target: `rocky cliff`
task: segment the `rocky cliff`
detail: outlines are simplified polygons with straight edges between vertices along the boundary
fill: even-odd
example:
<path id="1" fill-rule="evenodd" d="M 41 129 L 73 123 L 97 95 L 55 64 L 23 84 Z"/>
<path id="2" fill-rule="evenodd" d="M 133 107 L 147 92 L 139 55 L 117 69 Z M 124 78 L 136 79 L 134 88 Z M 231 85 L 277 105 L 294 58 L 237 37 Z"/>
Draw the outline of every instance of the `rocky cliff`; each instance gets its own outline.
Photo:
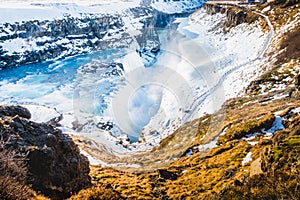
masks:
<path id="1" fill-rule="evenodd" d="M 153 27 L 157 27 L 162 28 L 166 27 L 175 16 L 186 16 L 193 11 L 201 6 L 203 1 L 193 0 L 190 4 L 184 1 L 160 2 L 159 6 L 155 7 L 156 3 L 152 4 L 147 0 L 141 2 L 140 6 L 129 8 L 114 14 L 88 13 L 81 12 L 73 15 L 66 12 L 62 18 L 51 18 L 47 20 L 32 20 L 0 23 L 0 69 L 25 64 L 64 58 L 70 56 L 88 53 L 95 51 L 117 48 L 124 48 L 132 46 L 137 50 L 146 61 L 153 59 L 160 47 L 158 37 L 156 32 L 149 33 Z M 49 6 L 65 7 L 65 5 L 57 3 Z M 176 9 L 181 9 L 176 12 L 169 12 L 167 11 Z M 166 10 L 160 10 L 165 7 L 169 9 Z M 148 40 L 152 41 L 149 44 Z"/>
<path id="2" fill-rule="evenodd" d="M 204 4 L 204 8 L 208 13 L 212 14 L 221 13 L 225 13 L 226 17 L 223 24 L 224 27 L 227 28 L 233 27 L 243 23 L 251 23 L 255 21 L 260 17 L 256 14 L 252 12 L 252 10 L 246 7 L 235 6 L 233 5 L 228 5 L 227 3 L 209 2 Z"/>
<path id="3" fill-rule="evenodd" d="M 26 167 L 27 174 L 25 175 L 25 180 L 28 185 L 32 185 L 33 189 L 46 195 L 54 199 L 61 199 L 67 197 L 71 194 L 89 186 L 90 186 L 89 167 L 89 162 L 87 158 L 79 153 L 79 149 L 68 135 L 64 134 L 49 123 L 36 123 L 30 120 L 31 113 L 25 108 L 18 106 L 0 106 L 0 139 L 3 146 L 0 150 L 9 149 L 20 153 L 19 159 L 23 160 Z M 4 173 L 11 173 L 8 168 L 4 170 L 9 170 Z"/>
<path id="4" fill-rule="evenodd" d="M 61 19 L 49 20 L 39 21 L 41 20 L 26 21 L 11 23 L 0 23 L 0 68 L 5 68 L 18 65 L 44 61 L 52 59 L 58 59 L 74 55 L 115 48 L 121 48 L 128 47 L 136 43 L 141 46 L 144 41 L 136 41 L 136 37 L 140 37 L 144 34 L 143 32 L 149 25 L 153 24 L 154 17 L 151 8 L 136 7 L 128 9 L 121 14 L 109 15 L 111 14 L 81 14 L 81 17 L 74 17 L 67 15 Z M 153 40 L 157 39 L 155 34 Z"/>

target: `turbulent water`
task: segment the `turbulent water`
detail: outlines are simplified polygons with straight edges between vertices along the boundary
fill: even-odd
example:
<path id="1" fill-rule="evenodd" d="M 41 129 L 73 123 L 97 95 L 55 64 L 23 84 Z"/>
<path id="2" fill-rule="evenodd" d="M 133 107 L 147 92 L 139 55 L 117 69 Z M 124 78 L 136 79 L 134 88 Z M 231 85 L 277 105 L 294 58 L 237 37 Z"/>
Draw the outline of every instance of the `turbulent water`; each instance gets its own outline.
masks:
<path id="1" fill-rule="evenodd" d="M 41 105 L 53 108 L 64 115 L 63 125 L 83 134 L 87 132 L 100 131 L 110 132 L 113 136 L 128 135 L 132 143 L 137 141 L 142 133 L 144 136 L 155 137 L 161 135 L 165 132 L 171 132 L 184 122 L 189 119 L 193 111 L 197 107 L 196 100 L 200 98 L 209 85 L 206 81 L 210 74 L 206 72 L 215 70 L 208 61 L 204 61 L 206 68 L 198 62 L 203 62 L 206 58 L 204 50 L 199 46 L 192 43 L 185 37 L 173 30 L 161 30 L 159 33 L 161 45 L 161 51 L 157 56 L 157 60 L 155 64 L 145 67 L 141 58 L 135 50 L 129 49 L 115 49 L 67 58 L 62 60 L 51 61 L 14 67 L 0 71 L 0 99 L 3 104 L 22 104 Z M 197 59 L 192 59 L 196 54 Z M 195 55 L 190 55 L 193 51 Z M 204 80 L 203 74 L 206 76 Z"/>

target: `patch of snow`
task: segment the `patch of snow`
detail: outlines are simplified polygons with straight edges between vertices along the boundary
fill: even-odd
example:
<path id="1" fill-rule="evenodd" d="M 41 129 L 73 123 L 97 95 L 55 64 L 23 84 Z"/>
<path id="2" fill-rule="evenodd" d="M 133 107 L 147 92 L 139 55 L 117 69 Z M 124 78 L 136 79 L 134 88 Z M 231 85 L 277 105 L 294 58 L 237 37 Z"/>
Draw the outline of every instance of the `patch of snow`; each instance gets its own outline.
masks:
<path id="1" fill-rule="evenodd" d="M 242 161 L 242 165 L 248 164 L 247 163 L 252 161 L 252 158 L 251 157 L 253 153 L 252 152 L 248 152 L 246 156 L 244 157 Z"/>
<path id="2" fill-rule="evenodd" d="M 22 38 L 16 38 L 14 39 L 6 40 L 1 44 L 4 51 L 8 51 L 7 52 L 8 55 L 12 55 L 15 51 L 16 53 L 19 52 L 23 52 L 27 50 L 26 47 L 26 40 Z"/>
<path id="3" fill-rule="evenodd" d="M 284 118 L 279 116 L 275 116 L 275 119 L 273 123 L 271 128 L 268 130 L 266 130 L 262 129 L 261 131 L 266 134 L 266 137 L 271 137 L 274 133 L 276 131 L 281 130 L 285 128 L 283 124 L 282 123 L 284 119 Z"/>
<path id="4" fill-rule="evenodd" d="M 221 136 L 225 135 L 227 130 L 228 130 L 229 127 L 225 127 L 222 132 L 221 132 L 219 136 Z"/>
<path id="5" fill-rule="evenodd" d="M 36 40 L 36 42 L 43 42 L 50 41 L 53 39 L 51 37 L 47 36 L 41 36 L 43 37 L 38 37 Z"/>
<path id="6" fill-rule="evenodd" d="M 270 11 L 271 7 L 272 6 L 268 6 L 266 7 L 261 11 L 264 12 Z"/>
<path id="7" fill-rule="evenodd" d="M 300 107 L 293 109 L 289 112 L 292 113 L 299 113 L 300 111 Z"/>
<path id="8" fill-rule="evenodd" d="M 195 0 L 183 1 L 176 1 L 170 0 L 172 1 L 158 0 L 154 0 L 151 5 L 153 8 L 159 11 L 170 14 L 179 13 L 184 13 L 189 11 L 194 10 L 202 5 L 204 1 Z"/>
<path id="9" fill-rule="evenodd" d="M 193 153 L 192 149 L 189 149 L 187 153 L 186 152 L 185 156 L 189 156 L 193 155 Z"/>
<path id="10" fill-rule="evenodd" d="M 80 148 L 78 149 L 80 149 L 80 153 L 88 158 L 89 161 L 91 165 L 98 165 L 107 166 L 109 165 L 104 162 L 91 156 L 90 154 Z"/>
<path id="11" fill-rule="evenodd" d="M 257 141 L 248 141 L 249 144 L 253 146 L 254 146 L 259 142 Z"/>
<path id="12" fill-rule="evenodd" d="M 256 133 L 246 135 L 246 136 L 241 139 L 243 139 L 249 143 L 249 144 L 253 146 L 257 144 L 259 142 L 255 141 L 251 141 L 255 139 L 255 137 L 260 133 L 256 132 L 254 132 Z"/>
<path id="13" fill-rule="evenodd" d="M 31 120 L 35 122 L 41 123 L 43 122 L 47 122 L 52 119 L 60 117 L 61 115 L 57 110 L 49 107 L 36 105 L 21 105 L 26 108 L 30 111 L 31 115 L 30 121 Z"/>
<path id="14" fill-rule="evenodd" d="M 210 143 L 199 145 L 198 148 L 199 151 L 203 151 L 209 149 L 211 149 L 217 146 L 217 142 L 219 138 L 220 137 L 216 137 L 216 138 L 209 142 Z"/>
<path id="15" fill-rule="evenodd" d="M 258 134 L 258 132 L 255 132 L 255 133 L 247 135 L 242 139 L 245 139 L 247 141 L 254 139 Z"/>

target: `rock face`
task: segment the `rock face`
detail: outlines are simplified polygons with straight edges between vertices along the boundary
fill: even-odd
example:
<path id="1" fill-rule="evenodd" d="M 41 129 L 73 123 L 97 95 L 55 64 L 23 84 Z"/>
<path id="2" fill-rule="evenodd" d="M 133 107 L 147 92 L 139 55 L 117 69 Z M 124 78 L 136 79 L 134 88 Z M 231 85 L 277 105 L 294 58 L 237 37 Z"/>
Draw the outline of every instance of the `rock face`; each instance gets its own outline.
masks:
<path id="1" fill-rule="evenodd" d="M 70 56 L 116 48 L 125 48 L 134 46 L 141 57 L 146 62 L 145 66 L 153 64 L 158 51 L 160 50 L 160 44 L 157 32 L 152 27 L 165 28 L 173 18 L 188 16 L 188 14 L 202 5 L 202 1 L 194 1 L 191 5 L 184 2 L 179 2 L 175 1 L 169 5 L 165 3 L 171 10 L 178 3 L 183 5 L 184 9 L 180 12 L 172 13 L 161 11 L 157 8 L 150 7 L 150 1 L 143 1 L 140 7 L 129 8 L 121 13 L 112 15 L 108 14 L 82 13 L 78 16 L 74 17 L 69 14 L 65 14 L 64 18 L 60 19 L 26 21 L 11 23 L 0 23 L 0 69 L 3 69 L 15 66 L 45 61 L 53 59 L 61 59 Z"/>
<path id="2" fill-rule="evenodd" d="M 247 23 L 251 23 L 257 20 L 259 16 L 246 8 L 233 6 L 229 6 L 221 2 L 219 3 L 206 3 L 204 4 L 204 8 L 208 13 L 213 14 L 220 13 L 224 13 L 226 17 L 222 25 L 224 26 L 222 27 L 233 27 L 246 22 Z"/>
<path id="3" fill-rule="evenodd" d="M 57 59 L 64 58 L 68 56 L 76 55 L 90 52 L 115 48 L 121 48 L 128 47 L 136 42 L 136 37 L 143 33 L 132 32 L 133 29 L 137 30 L 145 28 L 153 18 L 152 12 L 150 8 L 141 8 L 137 7 L 126 10 L 123 14 L 117 14 L 113 15 L 105 14 L 82 14 L 81 17 L 74 17 L 67 15 L 62 19 L 38 21 L 39 20 L 11 23 L 0 23 L 0 69 L 30 63 L 45 61 L 51 59 Z M 128 29 L 128 25 L 134 27 L 130 29 Z M 132 22 L 134 18 L 137 22 Z"/>
<path id="4" fill-rule="evenodd" d="M 28 110 L 19 106 L 0 106 L 0 131 L 1 139 L 7 143 L 5 148 L 12 148 L 24 153 L 27 155 L 26 159 L 26 163 L 29 173 L 26 178 L 27 182 L 32 185 L 33 189 L 38 191 L 54 199 L 60 199 L 68 197 L 72 193 L 76 192 L 91 185 L 89 174 L 89 162 L 87 158 L 79 153 L 79 149 L 68 135 L 63 134 L 61 131 L 49 124 L 43 123 L 36 123 L 29 120 L 30 114 Z"/>
<path id="5" fill-rule="evenodd" d="M 82 53 L 86 53 L 95 50 L 101 50 L 112 46 L 114 42 L 115 47 L 123 47 L 128 45 L 129 34 L 125 32 L 123 28 L 124 24 L 121 18 L 109 15 L 97 16 L 90 15 L 79 18 L 68 17 L 64 19 L 49 21 L 30 21 L 21 23 L 9 24 L 7 23 L 0 25 L 0 68 L 6 68 L 12 66 L 43 61 L 57 58 L 61 58 Z M 19 44 L 19 48 L 17 49 L 6 48 L 11 44 Z M 117 43 L 115 42 L 116 38 L 123 38 Z"/>

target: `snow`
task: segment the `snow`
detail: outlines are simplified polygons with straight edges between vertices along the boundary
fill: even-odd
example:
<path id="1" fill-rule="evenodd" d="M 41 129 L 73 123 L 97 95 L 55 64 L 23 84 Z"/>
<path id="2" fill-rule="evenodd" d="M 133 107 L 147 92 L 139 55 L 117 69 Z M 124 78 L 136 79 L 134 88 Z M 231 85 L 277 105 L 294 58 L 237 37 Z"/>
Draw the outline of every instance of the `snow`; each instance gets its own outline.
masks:
<path id="1" fill-rule="evenodd" d="M 255 133 L 247 135 L 242 139 L 245 139 L 247 141 L 253 140 L 258 134 L 258 132 L 255 132 Z"/>
<path id="2" fill-rule="evenodd" d="M 249 82 L 253 80 L 260 75 L 260 62 L 259 58 L 261 54 L 265 49 L 269 41 L 268 39 L 268 35 L 263 32 L 258 24 L 241 24 L 231 29 L 228 33 L 224 33 L 220 28 L 216 28 L 225 18 L 224 14 L 219 13 L 212 15 L 208 14 L 204 10 L 200 10 L 190 16 L 188 23 L 184 22 L 187 25 L 183 27 L 179 26 L 179 31 L 194 38 L 196 33 L 199 36 L 194 39 L 195 42 L 204 46 L 207 53 L 208 57 L 214 64 L 217 75 L 215 75 L 215 79 L 210 79 L 207 83 L 211 86 L 210 91 L 204 98 L 197 112 L 198 116 L 193 117 L 198 117 L 206 113 L 212 113 L 219 109 L 225 100 L 231 98 L 243 95 L 242 91 L 248 86 Z M 254 43 L 251 41 L 257 41 Z"/>
<path id="3" fill-rule="evenodd" d="M 6 50 L 8 55 L 12 55 L 15 52 L 25 52 L 27 50 L 26 45 L 26 41 L 24 39 L 20 38 L 14 38 L 16 39 L 6 40 L 2 43 L 2 47 L 5 52 Z M 30 50 L 30 47 L 29 48 Z"/>
<path id="4" fill-rule="evenodd" d="M 61 116 L 60 112 L 59 114 L 55 109 L 49 107 L 36 105 L 21 105 L 26 108 L 30 111 L 31 115 L 31 116 L 30 120 L 36 122 L 40 123 L 45 122 L 47 122 L 52 119 L 57 118 Z"/>
<path id="5" fill-rule="evenodd" d="M 259 142 L 257 141 L 248 141 L 249 144 L 253 146 L 254 146 Z"/>
<path id="6" fill-rule="evenodd" d="M 246 135 L 246 136 L 241 139 L 243 139 L 249 143 L 247 144 L 250 144 L 252 146 L 256 145 L 258 142 L 259 141 L 255 141 L 256 136 L 260 133 L 256 132 L 255 133 Z"/>
<path id="7" fill-rule="evenodd" d="M 275 116 L 275 119 L 273 123 L 271 128 L 267 130 L 264 129 L 266 128 L 261 129 L 261 131 L 260 132 L 264 134 L 264 137 L 269 138 L 273 135 L 275 131 L 281 130 L 285 128 L 283 124 L 283 122 L 284 118 L 279 116 Z M 258 132 L 254 132 L 256 133 L 249 134 L 242 138 L 242 139 L 246 140 L 249 144 L 253 146 L 257 144 L 258 142 L 259 141 L 255 141 L 256 136 L 260 133 Z M 277 113 L 282 113 L 282 111 L 279 111 L 275 113 L 279 114 Z"/>
<path id="8" fill-rule="evenodd" d="M 242 165 L 244 165 L 252 161 L 252 158 L 251 157 L 253 153 L 252 152 L 248 152 L 246 156 L 244 157 L 242 161 Z"/>
<path id="9" fill-rule="evenodd" d="M 270 11 L 271 7 L 272 6 L 269 6 L 265 7 L 262 11 L 263 13 L 266 12 Z"/>
<path id="10" fill-rule="evenodd" d="M 300 111 L 300 107 L 298 107 L 296 108 L 291 110 L 290 113 L 299 113 Z"/>
<path id="11" fill-rule="evenodd" d="M 184 1 L 178 0 L 180 1 L 176 1 L 170 0 L 172 1 L 158 0 L 154 0 L 151 4 L 152 7 L 157 10 L 162 12 L 170 14 L 177 13 L 182 13 L 190 11 L 200 7 L 203 3 L 203 1 L 195 0 Z"/>
<path id="12" fill-rule="evenodd" d="M 206 144 L 199 145 L 198 147 L 199 151 L 203 151 L 209 149 L 211 149 L 217 146 L 217 142 L 219 138 L 220 137 L 217 137 L 213 139 L 213 140 Z"/>
<path id="13" fill-rule="evenodd" d="M 43 0 L 29 0 L 25 1 L 17 0 L 2 0 L 0 7 L 0 24 L 6 22 L 10 23 L 26 21 L 35 20 L 46 20 L 61 19 L 68 15 L 72 17 L 81 17 L 81 13 L 90 14 L 107 14 L 120 13 L 124 10 L 130 8 L 139 6 L 141 0 L 134 0 L 128 1 L 116 0 L 112 1 L 104 0 L 82 0 L 78 1 L 70 0 L 62 0 L 64 1 L 54 0 L 49 1 Z"/>
<path id="14" fill-rule="evenodd" d="M 282 123 L 284 119 L 284 118 L 279 116 L 275 116 L 275 119 L 273 123 L 271 128 L 268 130 L 264 130 L 263 128 L 262 132 L 266 134 L 266 137 L 271 137 L 274 133 L 276 131 L 281 130 L 285 128 L 283 124 Z"/>
<path id="15" fill-rule="evenodd" d="M 105 167 L 106 166 L 107 166 L 109 165 L 104 162 L 100 160 L 95 158 L 85 151 L 81 149 L 80 148 L 80 153 L 88 158 L 89 161 L 91 165 L 101 165 Z"/>
<path id="16" fill-rule="evenodd" d="M 124 68 L 124 77 L 106 79 L 97 73 L 93 76 L 89 74 L 81 74 L 80 67 L 76 77 L 72 76 L 68 65 L 81 66 L 79 58 L 63 66 L 57 63 L 52 66 L 53 74 L 38 73 L 21 78 L 18 81 L 0 85 L 0 91 L 3 101 L 22 103 L 28 102 L 56 107 L 59 112 L 63 113 L 62 130 L 69 132 L 73 127 L 76 120 L 85 125 L 80 133 L 72 131 L 72 134 L 79 134 L 111 148 L 115 152 L 127 152 L 148 150 L 159 144 L 161 140 L 171 134 L 182 124 L 206 113 L 211 113 L 217 110 L 227 98 L 234 97 L 253 79 L 259 75 L 255 73 L 259 66 L 257 61 L 250 62 L 258 56 L 265 43 L 266 35 L 257 26 L 242 24 L 232 29 L 229 33 L 225 34 L 219 29 L 213 29 L 225 19 L 223 14 L 210 15 L 201 10 L 189 18 L 183 18 L 176 20 L 179 25 L 179 31 L 182 35 L 161 31 L 162 50 L 158 57 L 158 62 L 151 68 L 144 68 L 141 60 L 135 51 L 119 56 L 115 53 L 107 51 L 102 52 L 108 61 L 115 60 L 122 61 Z M 27 7 L 37 9 L 56 9 L 58 16 L 55 11 L 52 16 L 39 16 L 46 19 L 63 17 L 65 13 L 75 16 L 85 8 L 90 13 L 96 12 L 101 13 L 101 9 L 97 10 L 95 6 L 82 7 L 78 5 L 71 6 L 71 10 L 66 10 L 67 6 L 55 4 Z M 118 125 L 112 131 L 103 131 L 96 128 L 94 124 L 111 119 Z M 142 131 L 146 142 L 136 142 L 124 147 L 118 142 L 127 140 L 126 136 L 120 134 L 123 130 L 129 137 L 137 138 Z M 25 51 L 22 47 L 24 40 L 8 41 L 4 48 L 10 51 Z M 135 34 L 136 27 L 141 25 L 139 21 L 123 16 L 126 28 Z M 97 109 L 102 110 L 105 116 L 96 116 L 91 113 L 75 113 L 81 109 L 88 109 L 96 105 Z M 76 86 L 83 98 L 80 107 L 73 98 L 75 85 L 67 81 L 76 79 Z M 218 136 L 210 142 L 198 146 L 199 151 L 214 148 L 217 142 Z M 59 44 L 69 44 L 69 39 L 62 39 L 55 42 Z M 67 80 L 62 80 L 57 77 L 56 71 L 59 74 L 63 73 Z M 100 94 L 105 94 L 103 98 L 94 91 L 98 85 Z M 95 163 L 101 164 L 101 161 L 90 159 Z M 96 97 L 102 101 L 94 103 Z M 93 56 L 100 61 L 101 57 Z M 169 35 L 172 34 L 171 41 Z M 53 81 L 47 82 L 48 79 Z"/>

